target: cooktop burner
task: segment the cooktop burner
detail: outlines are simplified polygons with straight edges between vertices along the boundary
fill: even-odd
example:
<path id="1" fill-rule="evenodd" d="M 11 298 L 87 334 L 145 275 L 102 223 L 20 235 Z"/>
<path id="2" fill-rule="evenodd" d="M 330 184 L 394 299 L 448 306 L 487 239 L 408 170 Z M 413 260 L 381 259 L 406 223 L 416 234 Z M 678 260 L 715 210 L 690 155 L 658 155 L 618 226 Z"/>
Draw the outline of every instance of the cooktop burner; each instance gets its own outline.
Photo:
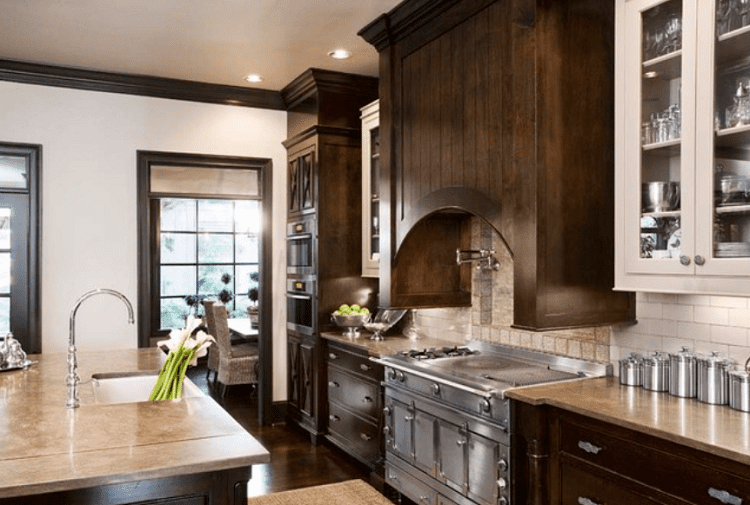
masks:
<path id="1" fill-rule="evenodd" d="M 455 346 L 453 347 L 443 347 L 438 349 L 436 348 L 417 350 L 411 350 L 402 352 L 401 354 L 406 357 L 418 360 L 426 360 L 449 357 L 456 357 L 472 355 L 478 352 L 467 347 L 461 347 Z"/>

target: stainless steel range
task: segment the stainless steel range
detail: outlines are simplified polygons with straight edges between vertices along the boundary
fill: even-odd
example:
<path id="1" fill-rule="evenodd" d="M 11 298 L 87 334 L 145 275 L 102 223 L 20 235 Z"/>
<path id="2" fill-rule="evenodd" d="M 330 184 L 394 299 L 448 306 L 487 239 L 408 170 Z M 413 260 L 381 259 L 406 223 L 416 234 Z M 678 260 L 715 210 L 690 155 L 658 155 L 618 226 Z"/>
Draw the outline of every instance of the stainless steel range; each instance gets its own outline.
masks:
<path id="1" fill-rule="evenodd" d="M 510 452 L 511 440 L 510 407 L 504 393 L 514 387 L 585 377 L 611 375 L 611 366 L 505 346 L 471 341 L 466 346 L 410 351 L 374 360 L 385 366 L 385 393 L 386 481 L 398 491 L 419 504 L 430 505 L 506 505 L 512 503 Z"/>

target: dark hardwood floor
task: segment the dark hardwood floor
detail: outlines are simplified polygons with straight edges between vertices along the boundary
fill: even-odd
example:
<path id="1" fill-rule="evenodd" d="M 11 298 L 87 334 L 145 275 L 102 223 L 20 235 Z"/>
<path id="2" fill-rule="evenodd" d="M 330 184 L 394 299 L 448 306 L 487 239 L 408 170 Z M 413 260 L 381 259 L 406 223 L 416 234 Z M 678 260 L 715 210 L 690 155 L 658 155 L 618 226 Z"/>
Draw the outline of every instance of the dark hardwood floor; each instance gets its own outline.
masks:
<path id="1" fill-rule="evenodd" d="M 257 399 L 252 387 L 241 385 L 229 387 L 224 399 L 220 397 L 220 386 L 214 384 L 212 373 L 210 382 L 206 380 L 206 365 L 200 363 L 195 367 L 190 367 L 186 375 L 207 394 L 213 398 L 271 453 L 271 463 L 253 466 L 253 476 L 248 485 L 248 496 L 257 496 L 282 491 L 337 482 L 359 478 L 368 482 L 369 470 L 365 467 L 332 446 L 324 443 L 317 446 L 311 444 L 309 436 L 300 430 L 286 425 L 260 426 L 257 414 Z"/>

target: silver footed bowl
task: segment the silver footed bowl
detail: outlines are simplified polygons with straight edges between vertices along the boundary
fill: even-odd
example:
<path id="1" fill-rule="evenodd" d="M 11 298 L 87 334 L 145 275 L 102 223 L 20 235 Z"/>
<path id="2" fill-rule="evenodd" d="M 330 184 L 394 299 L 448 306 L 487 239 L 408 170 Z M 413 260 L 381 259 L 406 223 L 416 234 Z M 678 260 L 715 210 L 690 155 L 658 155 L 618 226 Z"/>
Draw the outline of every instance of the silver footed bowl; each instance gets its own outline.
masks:
<path id="1" fill-rule="evenodd" d="M 357 315 L 332 315 L 332 321 L 338 326 L 346 329 L 342 335 L 352 338 L 359 336 L 358 328 L 363 326 L 370 320 L 371 314 L 359 314 Z"/>

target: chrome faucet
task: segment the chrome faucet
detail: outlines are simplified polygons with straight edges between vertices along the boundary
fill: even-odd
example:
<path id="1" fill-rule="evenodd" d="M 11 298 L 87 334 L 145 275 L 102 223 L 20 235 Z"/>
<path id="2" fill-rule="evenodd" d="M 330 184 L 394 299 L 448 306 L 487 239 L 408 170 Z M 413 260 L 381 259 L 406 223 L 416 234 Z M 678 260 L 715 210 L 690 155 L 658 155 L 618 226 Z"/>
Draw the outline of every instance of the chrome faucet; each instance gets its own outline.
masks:
<path id="1" fill-rule="evenodd" d="M 77 311 L 83 301 L 97 294 L 110 294 L 119 298 L 124 302 L 128 310 L 129 320 L 129 324 L 134 324 L 134 314 L 132 305 L 124 295 L 115 290 L 103 289 L 95 289 L 86 293 L 79 298 L 71 312 L 70 317 L 69 343 L 67 360 L 68 368 L 68 374 L 66 380 L 68 395 L 67 408 L 78 408 L 80 405 L 78 394 L 78 386 L 80 379 L 77 373 L 78 364 L 77 359 L 75 343 L 75 319 Z"/>

